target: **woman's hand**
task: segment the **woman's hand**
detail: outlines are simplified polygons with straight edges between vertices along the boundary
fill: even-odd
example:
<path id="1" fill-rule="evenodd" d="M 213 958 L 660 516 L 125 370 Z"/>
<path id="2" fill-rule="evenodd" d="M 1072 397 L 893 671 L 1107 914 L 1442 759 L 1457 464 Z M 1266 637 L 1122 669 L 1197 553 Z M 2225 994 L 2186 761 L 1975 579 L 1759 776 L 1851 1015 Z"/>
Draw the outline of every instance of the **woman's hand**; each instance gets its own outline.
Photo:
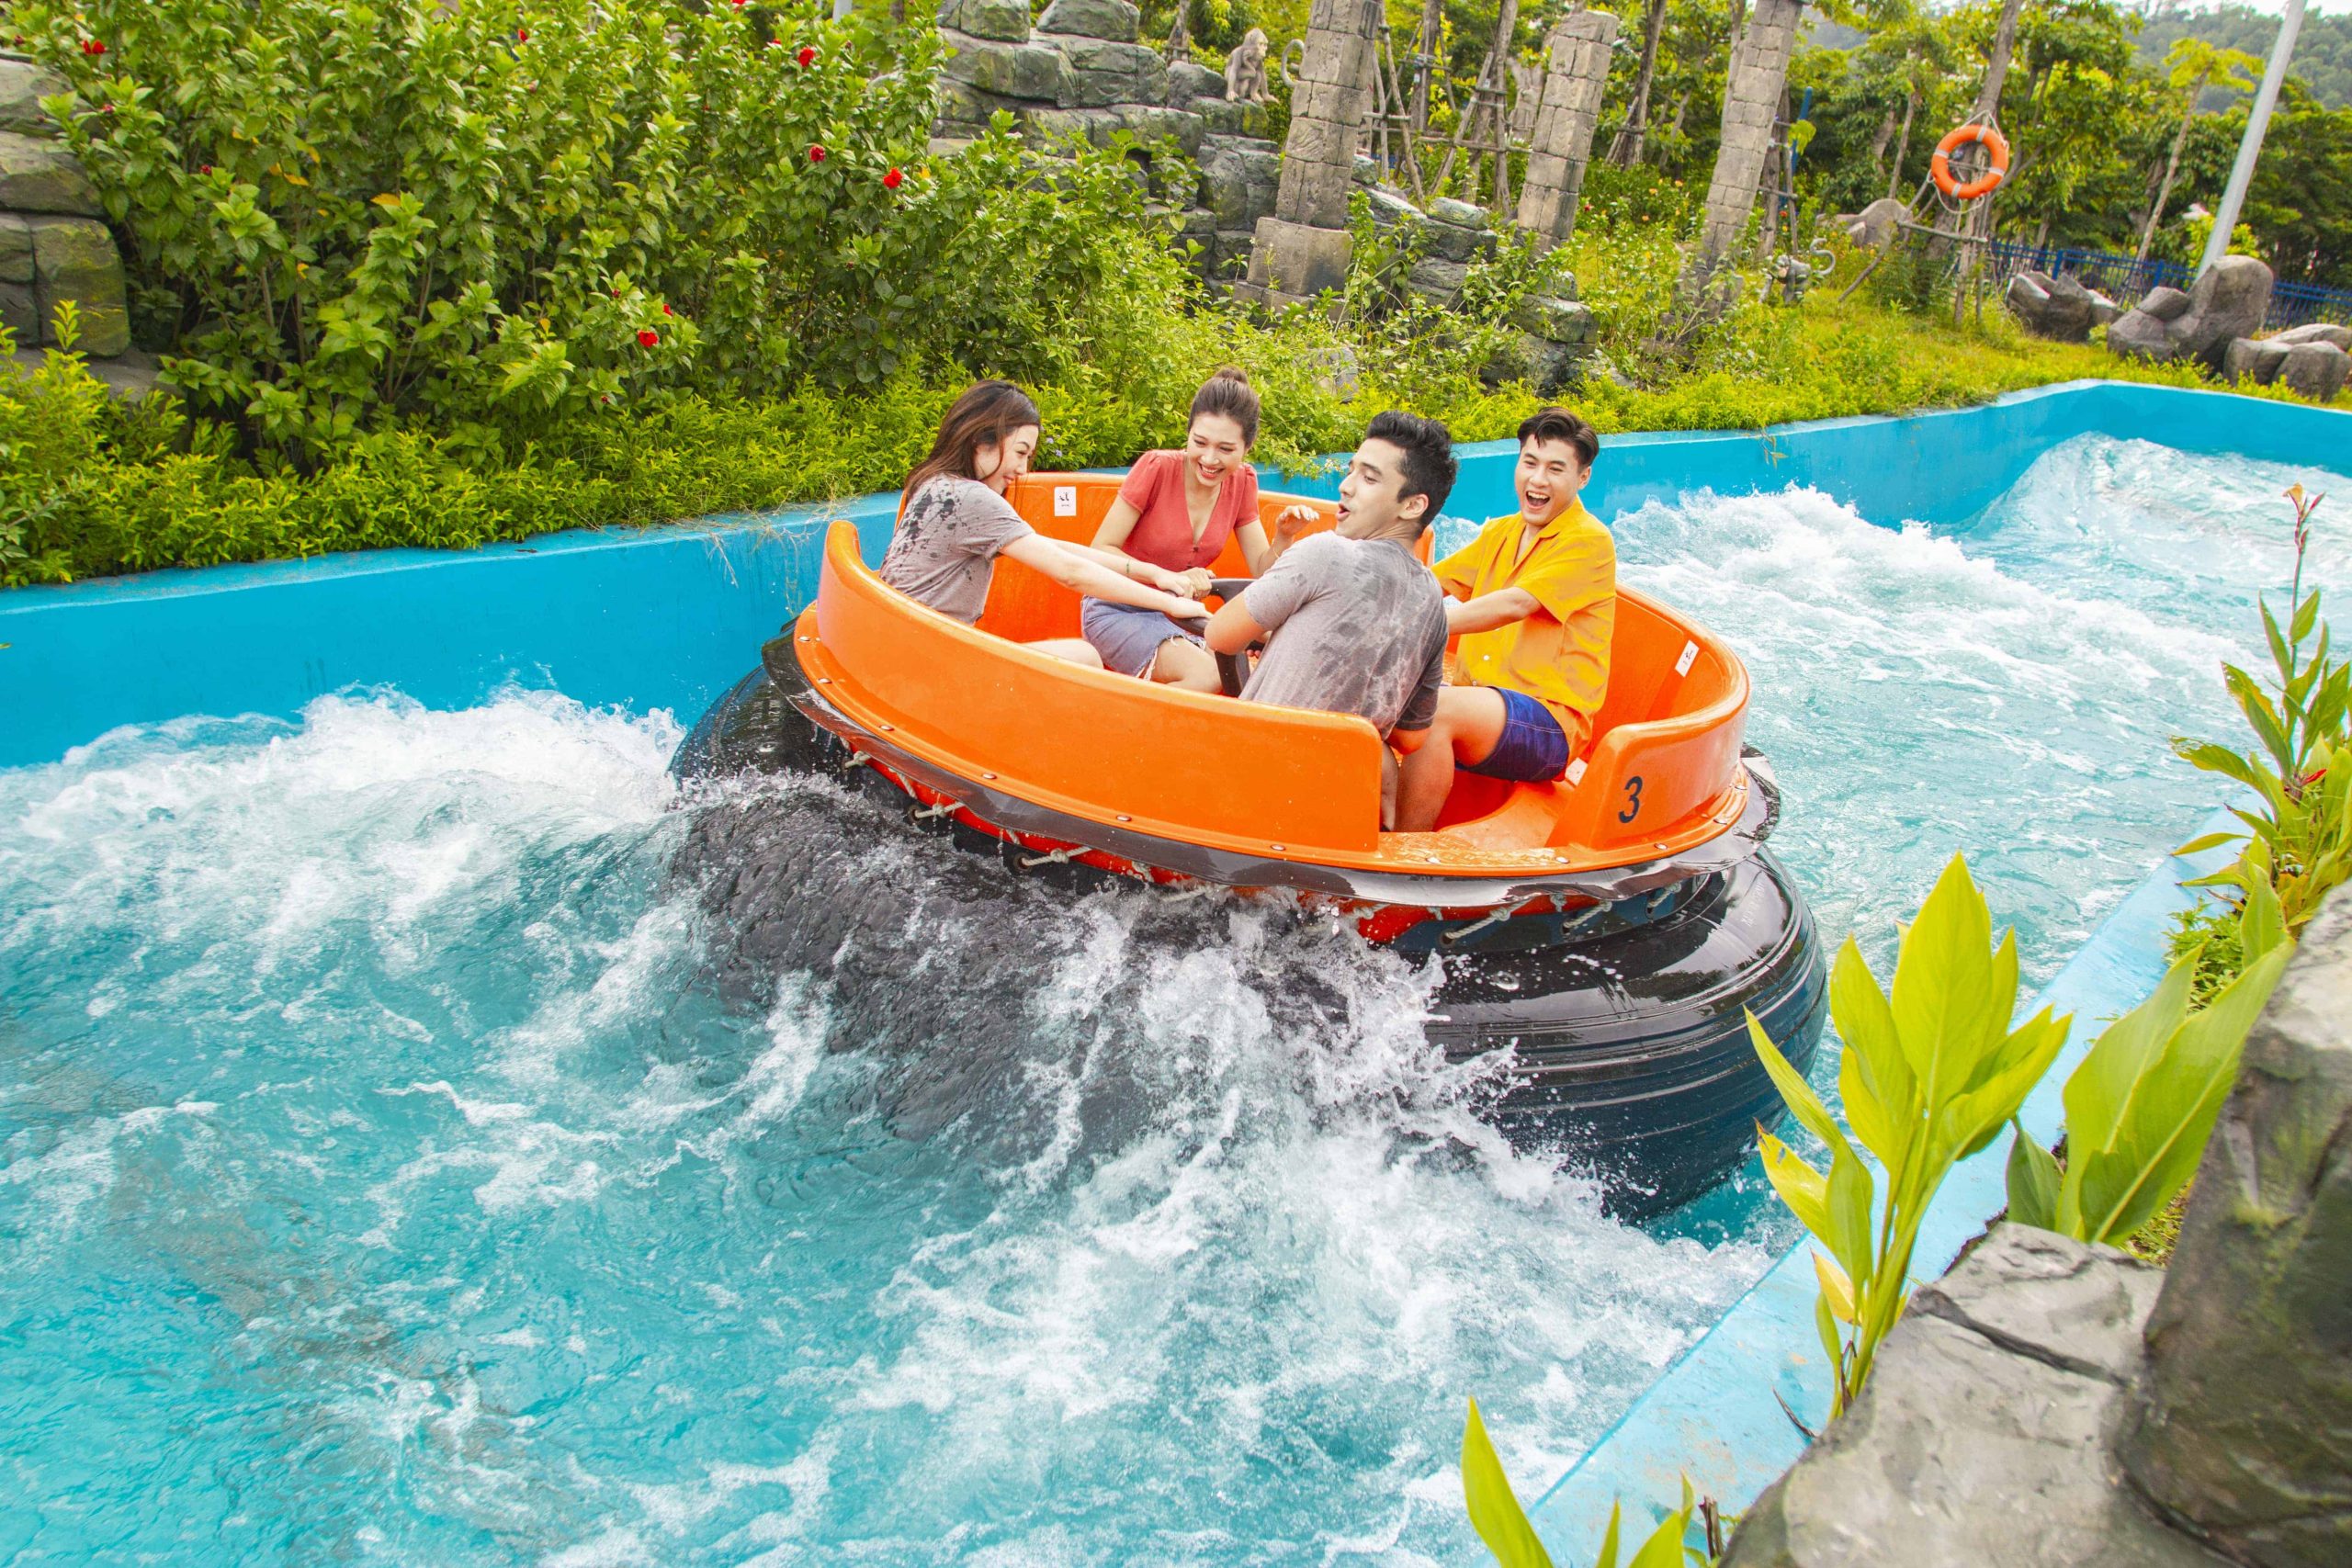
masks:
<path id="1" fill-rule="evenodd" d="M 1215 579 L 1207 568 L 1194 567 L 1176 575 L 1178 582 L 1168 591 L 1196 600 L 1203 598 L 1209 592 Z"/>
<path id="2" fill-rule="evenodd" d="M 1303 504 L 1295 504 L 1284 509 L 1275 520 L 1275 543 L 1283 548 L 1295 543 L 1304 533 L 1320 521 L 1320 515 L 1314 507 Z"/>
<path id="3" fill-rule="evenodd" d="M 1171 594 L 1168 604 L 1160 607 L 1172 619 L 1182 621 L 1205 621 L 1211 615 L 1209 608 L 1196 599 Z"/>

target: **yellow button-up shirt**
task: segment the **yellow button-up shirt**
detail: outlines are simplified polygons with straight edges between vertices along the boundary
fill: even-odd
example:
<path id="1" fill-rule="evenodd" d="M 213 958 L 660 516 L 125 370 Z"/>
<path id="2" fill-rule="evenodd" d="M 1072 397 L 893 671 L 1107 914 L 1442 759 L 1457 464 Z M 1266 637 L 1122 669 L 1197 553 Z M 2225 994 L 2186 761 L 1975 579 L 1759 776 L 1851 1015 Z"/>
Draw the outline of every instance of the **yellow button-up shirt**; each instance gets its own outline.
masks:
<path id="1" fill-rule="evenodd" d="M 1468 546 L 1440 561 L 1433 569 L 1442 587 L 1458 598 L 1475 598 L 1513 587 L 1527 590 L 1540 608 L 1520 622 L 1461 637 L 1446 660 L 1449 683 L 1500 686 L 1523 692 L 1549 707 L 1574 742 L 1588 728 L 1606 696 L 1616 600 L 1614 539 L 1579 502 L 1574 502 L 1543 529 L 1522 558 L 1519 553 L 1526 525 L 1517 513 L 1491 520 Z"/>

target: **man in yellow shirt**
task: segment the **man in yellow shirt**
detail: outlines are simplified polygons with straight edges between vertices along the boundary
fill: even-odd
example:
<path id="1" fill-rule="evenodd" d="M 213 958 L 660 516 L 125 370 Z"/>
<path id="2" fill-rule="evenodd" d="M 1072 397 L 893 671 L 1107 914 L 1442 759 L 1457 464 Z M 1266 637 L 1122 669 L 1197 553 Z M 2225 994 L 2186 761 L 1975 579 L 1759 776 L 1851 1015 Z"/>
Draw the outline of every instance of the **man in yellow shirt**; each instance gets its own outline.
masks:
<path id="1" fill-rule="evenodd" d="M 1396 821 L 1399 831 L 1430 830 L 1452 789 L 1456 767 L 1512 781 L 1557 778 L 1589 738 L 1591 724 L 1606 694 L 1616 599 L 1614 541 L 1578 500 L 1598 450 L 1598 434 L 1587 422 L 1563 408 L 1545 408 L 1521 424 L 1515 482 L 1521 512 L 1489 522 L 1471 544 L 1436 565 L 1453 647 L 1427 739 L 1401 761 Z"/>

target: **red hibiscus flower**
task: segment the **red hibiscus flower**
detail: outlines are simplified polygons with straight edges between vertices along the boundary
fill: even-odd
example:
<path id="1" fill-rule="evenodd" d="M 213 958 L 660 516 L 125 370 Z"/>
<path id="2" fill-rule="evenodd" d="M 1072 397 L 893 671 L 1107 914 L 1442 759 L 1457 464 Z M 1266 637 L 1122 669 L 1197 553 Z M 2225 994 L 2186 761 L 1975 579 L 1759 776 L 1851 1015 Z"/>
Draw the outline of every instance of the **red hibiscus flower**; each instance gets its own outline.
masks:
<path id="1" fill-rule="evenodd" d="M 660 339 L 659 333 L 652 329 L 642 329 L 637 334 L 637 340 L 640 346 L 649 349 L 658 345 Z"/>
<path id="2" fill-rule="evenodd" d="M 887 189 L 896 190 L 902 185 L 904 178 L 903 171 L 892 166 L 883 177 L 882 182 Z"/>
<path id="3" fill-rule="evenodd" d="M 673 309 L 666 303 L 662 303 L 660 308 L 662 314 L 666 317 L 673 315 Z"/>
<path id="4" fill-rule="evenodd" d="M 107 46 L 101 39 L 92 39 L 84 40 L 80 46 L 81 51 L 85 56 L 96 57 L 104 55 L 107 51 Z"/>
<path id="5" fill-rule="evenodd" d="M 813 46 L 802 46 L 797 53 L 796 58 L 798 64 L 804 68 L 811 64 L 816 57 L 816 51 Z"/>
<path id="6" fill-rule="evenodd" d="M 820 145 L 810 145 L 808 155 L 811 163 L 821 163 L 827 156 L 826 149 Z"/>
<path id="7" fill-rule="evenodd" d="M 516 33 L 517 42 L 527 43 L 530 38 L 530 34 L 527 28 L 518 28 Z"/>

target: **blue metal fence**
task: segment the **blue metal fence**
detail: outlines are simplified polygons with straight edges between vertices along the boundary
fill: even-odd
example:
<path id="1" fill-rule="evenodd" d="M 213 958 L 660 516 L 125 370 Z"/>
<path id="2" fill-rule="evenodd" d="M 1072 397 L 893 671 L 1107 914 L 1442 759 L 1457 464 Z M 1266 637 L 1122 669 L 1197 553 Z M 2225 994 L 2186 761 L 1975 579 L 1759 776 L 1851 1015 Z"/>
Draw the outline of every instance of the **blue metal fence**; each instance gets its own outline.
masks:
<path id="1" fill-rule="evenodd" d="M 2004 282 L 2017 271 L 2029 268 L 2052 275 L 2069 274 L 2129 308 L 2150 288 L 2164 285 L 2187 290 L 2191 281 L 2190 269 L 2177 262 L 2056 246 L 2032 246 L 1995 240 L 1988 247 L 1987 265 L 1996 277 Z M 2283 280 L 2274 283 L 2266 326 L 2275 332 L 2315 321 L 2352 323 L 2352 290 Z"/>

